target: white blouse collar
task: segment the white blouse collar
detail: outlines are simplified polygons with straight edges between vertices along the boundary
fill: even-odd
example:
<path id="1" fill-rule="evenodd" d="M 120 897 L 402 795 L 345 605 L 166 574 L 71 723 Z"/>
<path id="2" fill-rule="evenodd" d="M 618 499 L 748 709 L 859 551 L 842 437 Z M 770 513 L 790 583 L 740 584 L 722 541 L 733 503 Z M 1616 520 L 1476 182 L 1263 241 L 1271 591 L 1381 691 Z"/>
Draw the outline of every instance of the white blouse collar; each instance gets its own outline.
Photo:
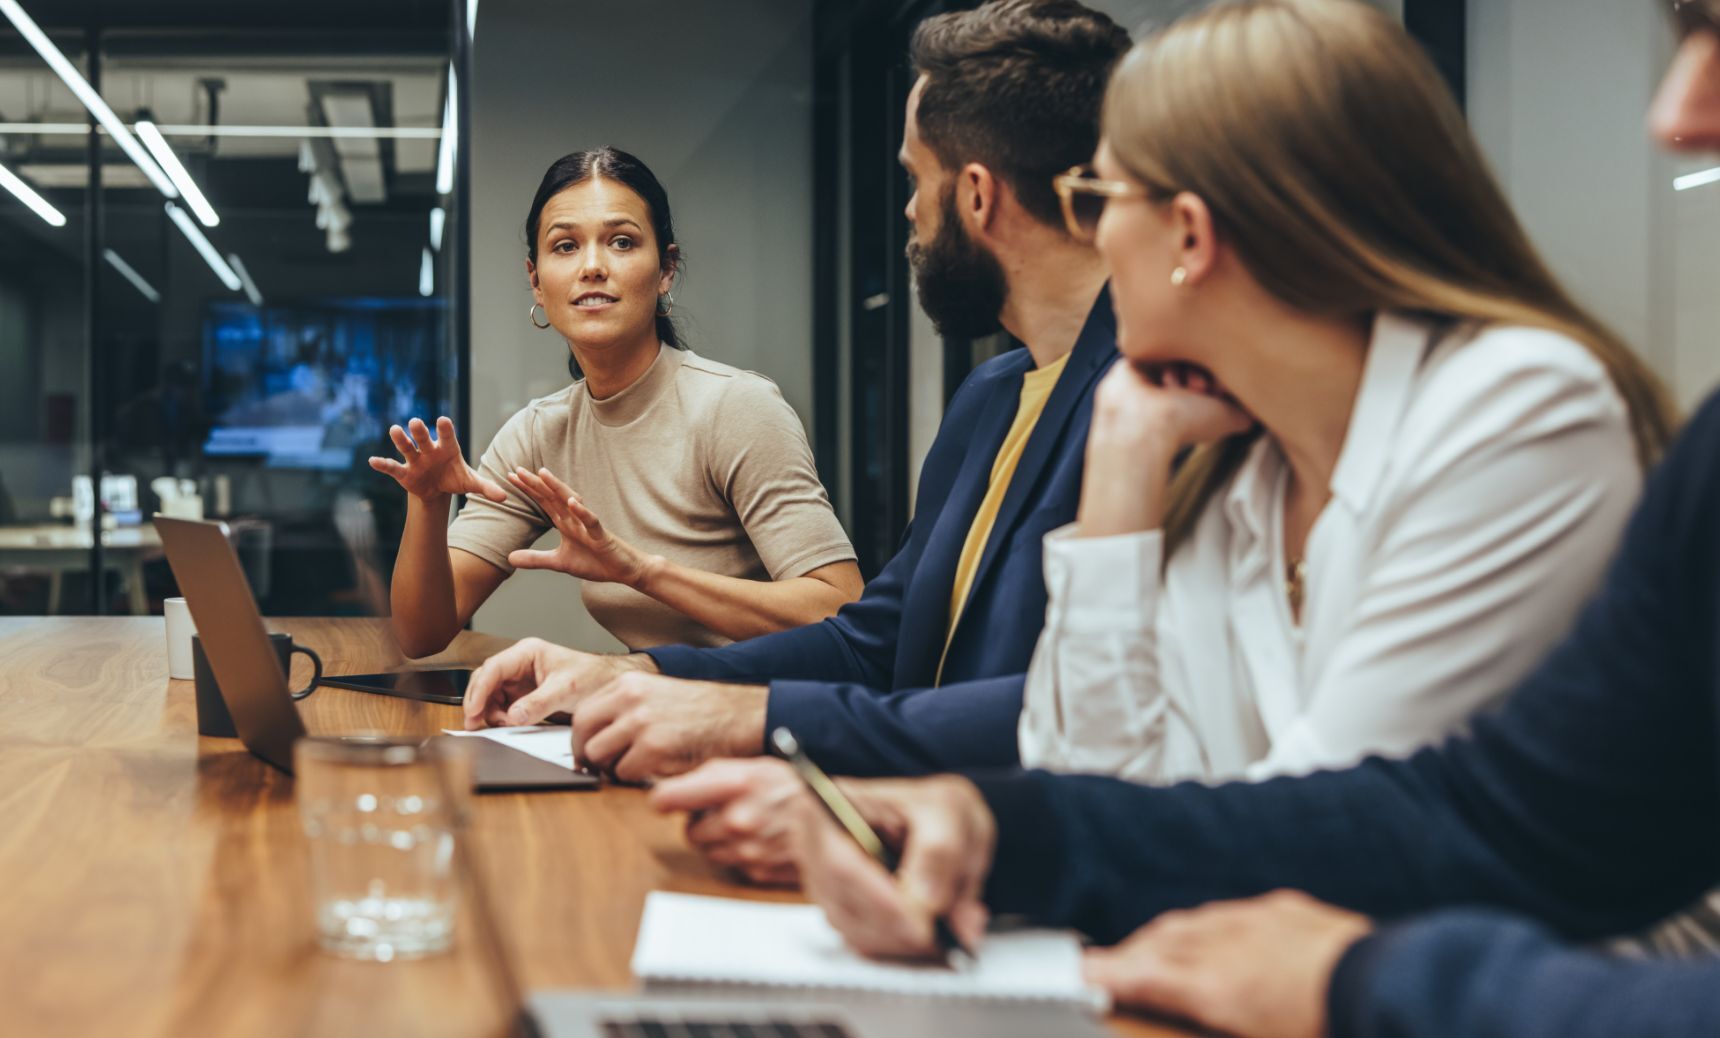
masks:
<path id="1" fill-rule="evenodd" d="M 1334 497 L 1353 513 L 1362 513 L 1369 503 L 1390 461 L 1400 420 L 1409 407 L 1418 371 L 1435 340 L 1437 327 L 1432 321 L 1399 312 L 1381 311 L 1376 315 L 1360 386 L 1331 484 Z M 1262 435 L 1232 479 L 1223 500 L 1224 514 L 1235 535 L 1233 561 L 1239 567 L 1238 580 L 1266 561 L 1274 496 L 1281 492 L 1282 457 L 1273 440 Z"/>

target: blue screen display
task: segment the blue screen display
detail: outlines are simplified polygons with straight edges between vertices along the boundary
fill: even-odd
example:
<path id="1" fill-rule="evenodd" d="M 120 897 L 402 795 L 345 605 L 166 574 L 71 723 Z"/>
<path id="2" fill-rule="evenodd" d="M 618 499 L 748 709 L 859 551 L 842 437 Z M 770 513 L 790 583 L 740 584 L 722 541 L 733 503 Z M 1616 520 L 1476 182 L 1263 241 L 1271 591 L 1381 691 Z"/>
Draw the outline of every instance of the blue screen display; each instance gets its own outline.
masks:
<path id="1" fill-rule="evenodd" d="M 203 449 L 206 456 L 261 458 L 268 467 L 339 470 L 363 463 L 363 457 L 386 449 L 386 428 L 416 415 L 432 422 L 436 416 L 450 413 L 445 304 L 439 299 L 346 298 L 256 307 L 240 301 L 207 303 L 203 323 L 203 386 L 205 406 L 214 423 Z"/>

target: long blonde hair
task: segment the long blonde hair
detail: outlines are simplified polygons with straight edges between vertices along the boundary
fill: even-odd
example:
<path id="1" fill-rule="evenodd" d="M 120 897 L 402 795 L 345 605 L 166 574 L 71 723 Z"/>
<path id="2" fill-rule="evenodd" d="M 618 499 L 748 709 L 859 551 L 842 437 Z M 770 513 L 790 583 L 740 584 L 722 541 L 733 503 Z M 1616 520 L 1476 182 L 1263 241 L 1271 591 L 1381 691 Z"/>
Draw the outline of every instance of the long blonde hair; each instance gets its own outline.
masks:
<path id="1" fill-rule="evenodd" d="M 1135 46 L 1115 72 L 1105 100 L 1102 131 L 1118 161 L 1161 202 L 1187 190 L 1205 200 L 1220 232 L 1261 286 L 1288 305 L 1323 316 L 1362 316 L 1378 310 L 1409 311 L 1449 320 L 1529 326 L 1558 332 L 1582 344 L 1604 365 L 1627 407 L 1638 458 L 1645 468 L 1657 460 L 1673 435 L 1677 416 L 1661 384 L 1627 345 L 1568 296 L 1540 258 L 1503 196 L 1450 93 L 1422 49 L 1391 18 L 1358 0 L 1229 0 L 1182 18 Z M 1186 538 L 1211 495 L 1235 470 L 1248 451 L 1249 438 L 1241 437 L 1194 451 L 1172 483 L 1164 526 L 1168 551 Z"/>

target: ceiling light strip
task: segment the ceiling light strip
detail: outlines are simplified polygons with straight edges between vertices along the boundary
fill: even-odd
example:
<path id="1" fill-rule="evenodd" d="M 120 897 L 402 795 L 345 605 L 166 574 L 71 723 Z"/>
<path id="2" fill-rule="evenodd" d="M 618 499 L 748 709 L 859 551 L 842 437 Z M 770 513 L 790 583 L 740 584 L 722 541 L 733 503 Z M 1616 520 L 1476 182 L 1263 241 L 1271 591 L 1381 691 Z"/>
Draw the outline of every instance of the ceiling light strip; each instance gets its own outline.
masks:
<path id="1" fill-rule="evenodd" d="M 240 278 L 244 292 L 253 306 L 261 307 L 265 303 L 262 296 L 241 259 L 236 253 L 229 253 L 227 257 L 228 263 Z"/>
<path id="2" fill-rule="evenodd" d="M 177 188 L 147 153 L 115 113 L 15 0 L 0 0 L 0 10 L 113 138 L 132 161 L 138 165 L 162 194 L 170 199 L 178 196 Z"/>
<path id="3" fill-rule="evenodd" d="M 1675 178 L 1673 185 L 1676 191 L 1682 191 L 1720 181 L 1720 167 L 1716 167 Z"/>
<path id="4" fill-rule="evenodd" d="M 150 302 L 158 304 L 161 298 L 159 292 L 152 286 L 133 268 L 113 250 L 104 248 L 104 256 L 107 262 L 117 270 L 142 295 Z"/>
<path id="5" fill-rule="evenodd" d="M 240 291 L 243 286 L 239 277 L 215 249 L 185 210 L 168 202 L 165 207 L 169 216 L 180 229 L 216 275 L 230 291 Z"/>
<path id="6" fill-rule="evenodd" d="M 410 140 L 439 140 L 443 134 L 440 127 L 324 127 L 277 125 L 233 125 L 159 124 L 155 127 L 166 137 L 218 137 L 306 139 L 311 138 L 364 138 Z M 85 133 L 89 127 L 84 123 L 0 122 L 0 134 L 37 135 L 76 135 Z"/>
<path id="7" fill-rule="evenodd" d="M 53 227 L 64 227 L 68 219 L 59 210 L 49 203 L 28 184 L 4 166 L 0 164 L 0 186 L 15 196 L 27 207 Z"/>
<path id="8" fill-rule="evenodd" d="M 138 135 L 167 174 L 199 221 L 207 228 L 219 225 L 219 217 L 153 122 L 143 119 L 135 124 Z"/>
<path id="9" fill-rule="evenodd" d="M 452 192 L 454 184 L 457 134 L 456 130 L 457 106 L 457 79 L 452 64 L 448 69 L 448 88 L 444 111 L 443 130 L 440 141 L 435 188 L 438 194 L 446 195 Z"/>

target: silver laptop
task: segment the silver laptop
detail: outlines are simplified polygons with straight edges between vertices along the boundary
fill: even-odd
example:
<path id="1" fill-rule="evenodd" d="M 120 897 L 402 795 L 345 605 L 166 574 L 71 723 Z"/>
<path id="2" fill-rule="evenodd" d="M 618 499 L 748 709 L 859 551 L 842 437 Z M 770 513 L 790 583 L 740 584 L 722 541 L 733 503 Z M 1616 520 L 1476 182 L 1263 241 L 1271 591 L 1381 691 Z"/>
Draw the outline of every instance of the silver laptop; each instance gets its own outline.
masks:
<path id="1" fill-rule="evenodd" d="M 1105 1038 L 1108 1034 L 1099 1021 L 1076 1009 L 1035 1004 L 977 1003 L 914 997 L 834 998 L 830 1000 L 776 999 L 756 993 L 723 997 L 670 994 L 627 997 L 569 992 L 546 992 L 527 999 L 525 1031 L 548 1038 L 952 1038 L 969 1035 L 996 1038 Z"/>
<path id="2" fill-rule="evenodd" d="M 198 635 L 242 743 L 264 761 L 291 773 L 293 743 L 307 735 L 252 594 L 223 523 L 173 519 L 157 516 L 154 521 L 176 580 L 185 597 Z"/>
<path id="3" fill-rule="evenodd" d="M 225 702 L 241 742 L 261 759 L 290 774 L 294 742 L 307 734 L 290 693 L 261 616 L 223 523 L 156 518 L 155 524 Z M 602 784 L 598 775 L 569 769 L 485 739 L 469 739 L 475 787 L 479 792 L 596 789 Z"/>

